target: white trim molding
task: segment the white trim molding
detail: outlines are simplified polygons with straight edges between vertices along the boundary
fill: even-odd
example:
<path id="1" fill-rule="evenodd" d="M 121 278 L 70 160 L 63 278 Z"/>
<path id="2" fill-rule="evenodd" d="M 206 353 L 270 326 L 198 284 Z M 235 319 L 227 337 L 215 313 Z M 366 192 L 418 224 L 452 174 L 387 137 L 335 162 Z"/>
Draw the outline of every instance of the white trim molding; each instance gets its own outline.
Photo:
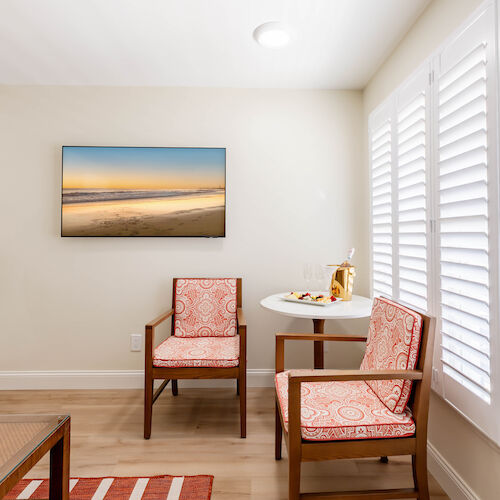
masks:
<path id="1" fill-rule="evenodd" d="M 480 500 L 480 499 L 465 481 L 430 442 L 428 442 L 428 469 L 449 497 L 454 500 Z"/>
<path id="2" fill-rule="evenodd" d="M 142 389 L 144 385 L 144 370 L 62 370 L 60 371 L 0 371 L 0 390 L 51 390 L 74 389 Z M 272 387 L 274 380 L 274 369 L 247 369 L 247 387 Z M 180 382 L 184 387 L 229 387 L 235 384 L 235 380 L 212 379 L 210 380 L 184 380 Z"/>

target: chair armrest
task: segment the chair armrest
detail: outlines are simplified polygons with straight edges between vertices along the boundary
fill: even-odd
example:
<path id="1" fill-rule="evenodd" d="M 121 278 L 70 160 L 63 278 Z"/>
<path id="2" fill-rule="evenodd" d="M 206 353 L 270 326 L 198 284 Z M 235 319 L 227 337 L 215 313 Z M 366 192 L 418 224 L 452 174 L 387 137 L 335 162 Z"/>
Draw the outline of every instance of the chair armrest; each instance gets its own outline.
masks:
<path id="1" fill-rule="evenodd" d="M 297 333 L 276 333 L 275 339 L 276 343 L 275 358 L 275 365 L 276 373 L 282 372 L 284 369 L 284 348 L 285 340 L 299 340 L 322 341 L 344 341 L 365 342 L 368 338 L 364 336 L 344 335 L 332 334 Z"/>
<path id="2" fill-rule="evenodd" d="M 276 333 L 276 339 L 291 340 L 301 340 L 324 341 L 346 341 L 365 342 L 368 338 L 365 336 L 344 335 L 334 334 L 325 334 L 303 333 Z"/>
<path id="3" fill-rule="evenodd" d="M 237 308 L 237 326 L 240 327 L 246 327 L 247 325 L 245 317 L 242 308 Z"/>
<path id="4" fill-rule="evenodd" d="M 296 370 L 289 371 L 289 383 L 293 382 L 297 383 L 308 382 L 343 381 L 388 380 L 400 379 L 409 380 L 421 380 L 423 377 L 423 372 L 419 370 L 331 370 L 327 369 L 323 370 Z"/>
<path id="5" fill-rule="evenodd" d="M 237 328 L 238 334 L 240 338 L 240 353 L 239 362 L 240 370 L 243 374 L 244 379 L 246 380 L 246 358 L 247 355 L 246 338 L 247 325 L 242 308 L 237 308 Z M 244 382 L 246 385 L 246 381 Z"/>
<path id="6" fill-rule="evenodd" d="M 170 317 L 174 314 L 174 310 L 173 308 L 163 313 L 145 325 L 145 352 L 146 366 L 150 366 L 149 365 L 152 361 L 154 347 L 154 331 L 156 326 L 157 326 Z"/>
<path id="7" fill-rule="evenodd" d="M 171 308 L 154 319 L 146 324 L 146 329 L 150 328 L 154 328 L 160 324 L 175 313 L 173 308 Z"/>

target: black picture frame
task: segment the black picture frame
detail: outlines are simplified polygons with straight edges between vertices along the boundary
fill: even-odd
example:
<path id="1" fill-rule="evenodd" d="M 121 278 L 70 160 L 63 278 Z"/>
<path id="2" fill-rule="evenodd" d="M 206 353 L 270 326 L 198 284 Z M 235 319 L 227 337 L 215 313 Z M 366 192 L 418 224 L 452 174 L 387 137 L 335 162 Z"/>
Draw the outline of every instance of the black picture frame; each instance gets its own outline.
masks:
<path id="1" fill-rule="evenodd" d="M 118 146 L 62 145 L 61 150 L 61 181 L 60 226 L 60 236 L 63 238 L 150 238 L 226 238 L 227 205 L 227 147 L 169 146 Z M 111 148 L 116 149 L 151 149 L 182 150 L 224 150 L 224 197 L 222 230 L 220 234 L 213 235 L 203 234 L 177 234 L 173 235 L 167 234 L 126 234 L 122 235 L 110 234 L 65 234 L 64 229 L 64 217 L 63 213 L 64 205 L 63 201 L 64 171 L 64 151 L 69 148 L 100 148 L 107 149 Z"/>

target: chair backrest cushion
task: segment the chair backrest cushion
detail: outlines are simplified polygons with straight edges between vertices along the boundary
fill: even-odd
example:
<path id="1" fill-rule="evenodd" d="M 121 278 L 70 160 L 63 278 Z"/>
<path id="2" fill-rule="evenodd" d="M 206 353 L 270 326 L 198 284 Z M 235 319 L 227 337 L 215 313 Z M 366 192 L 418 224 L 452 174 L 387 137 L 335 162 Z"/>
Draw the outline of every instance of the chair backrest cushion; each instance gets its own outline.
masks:
<path id="1" fill-rule="evenodd" d="M 235 277 L 225 279 L 177 279 L 174 294 L 174 306 L 175 310 L 174 323 L 174 335 L 180 337 L 227 337 L 236 335 L 237 284 Z"/>
<path id="2" fill-rule="evenodd" d="M 419 353 L 423 320 L 420 314 L 397 303 L 384 298 L 375 298 L 373 304 L 365 354 L 360 367 L 363 370 L 380 370 L 385 369 L 394 370 L 398 369 L 407 370 L 415 369 Z M 384 380 L 376 381 L 365 381 L 372 389 L 387 408 L 395 413 L 403 413 L 411 396 L 412 382 L 408 380 Z"/>

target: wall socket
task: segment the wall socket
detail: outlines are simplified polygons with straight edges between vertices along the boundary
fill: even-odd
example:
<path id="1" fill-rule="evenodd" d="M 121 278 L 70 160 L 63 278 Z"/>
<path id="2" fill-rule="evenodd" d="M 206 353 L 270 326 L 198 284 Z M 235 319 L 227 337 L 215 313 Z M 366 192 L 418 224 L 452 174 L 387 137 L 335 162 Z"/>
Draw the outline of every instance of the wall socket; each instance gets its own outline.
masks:
<path id="1" fill-rule="evenodd" d="M 142 351 L 143 334 L 131 334 L 130 337 L 130 351 L 135 351 L 133 352 Z"/>

